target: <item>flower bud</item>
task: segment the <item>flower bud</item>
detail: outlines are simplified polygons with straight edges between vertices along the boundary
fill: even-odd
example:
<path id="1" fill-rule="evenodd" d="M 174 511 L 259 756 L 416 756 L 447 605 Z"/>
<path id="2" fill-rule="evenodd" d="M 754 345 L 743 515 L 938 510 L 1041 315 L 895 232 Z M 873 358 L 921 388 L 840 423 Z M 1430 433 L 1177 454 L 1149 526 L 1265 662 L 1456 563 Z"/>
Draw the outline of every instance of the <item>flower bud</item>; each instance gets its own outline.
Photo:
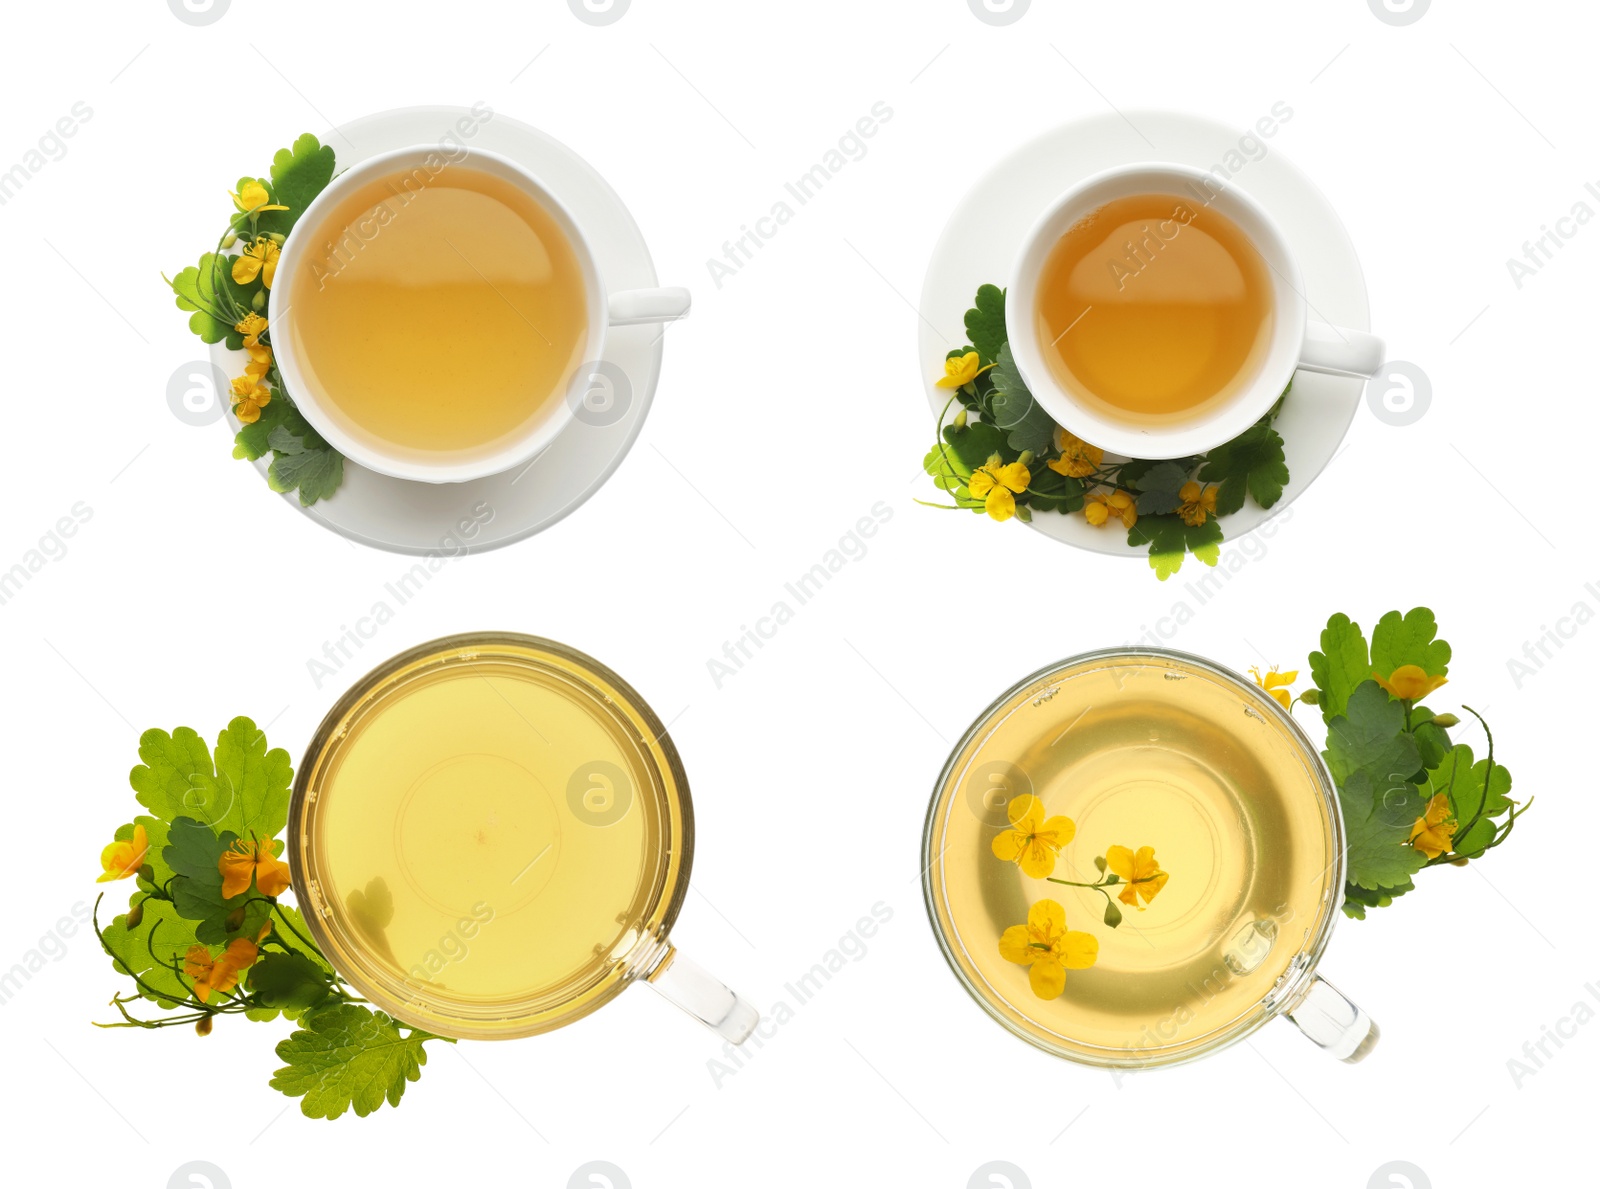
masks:
<path id="1" fill-rule="evenodd" d="M 281 247 L 285 242 L 286 237 L 280 233 L 266 233 L 266 238 L 270 240 Z"/>
<path id="2" fill-rule="evenodd" d="M 962 429 L 966 427 L 969 419 L 967 410 L 963 408 L 955 416 L 953 423 L 957 429 Z"/>
<path id="3" fill-rule="evenodd" d="M 228 933 L 236 932 L 243 926 L 245 915 L 245 906 L 240 906 L 228 914 L 224 925 Z"/>
<path id="4" fill-rule="evenodd" d="M 1449 728 L 1457 726 L 1461 720 L 1456 715 L 1448 713 L 1436 715 L 1429 721 L 1435 726 L 1442 728 Z"/>
<path id="5" fill-rule="evenodd" d="M 225 250 L 234 246 L 238 242 L 238 237 L 234 232 L 230 231 L 225 236 L 221 242 L 221 248 Z"/>
<path id="6" fill-rule="evenodd" d="M 210 1035 L 213 1027 L 213 1015 L 207 1014 L 196 1022 L 195 1027 L 196 1034 L 202 1037 Z"/>
<path id="7" fill-rule="evenodd" d="M 1320 691 L 1315 687 L 1310 687 L 1301 692 L 1297 700 L 1308 705 L 1320 705 Z"/>
<path id="8" fill-rule="evenodd" d="M 154 874 L 153 867 L 147 863 L 141 866 L 138 872 L 138 877 L 150 883 L 154 884 Z"/>
<path id="9" fill-rule="evenodd" d="M 131 931 L 139 926 L 143 918 L 145 901 L 141 899 L 131 907 L 127 914 L 125 924 L 127 929 Z"/>
<path id="10" fill-rule="evenodd" d="M 1015 510 L 1016 518 L 1025 523 L 1030 523 L 1032 519 L 1031 510 L 1025 505 L 1018 505 Z"/>
<path id="11" fill-rule="evenodd" d="M 1029 450 L 1024 450 L 1019 456 L 1018 461 L 1021 465 L 1026 466 L 1030 465 L 1035 457 L 1033 451 Z"/>
<path id="12" fill-rule="evenodd" d="M 1453 866 L 1464 867 L 1468 865 L 1469 860 L 1468 857 L 1458 857 L 1450 861 Z"/>
<path id="13" fill-rule="evenodd" d="M 255 294 L 252 300 L 252 308 L 255 312 L 259 313 L 265 309 L 267 304 L 268 296 L 267 290 L 264 288 Z"/>

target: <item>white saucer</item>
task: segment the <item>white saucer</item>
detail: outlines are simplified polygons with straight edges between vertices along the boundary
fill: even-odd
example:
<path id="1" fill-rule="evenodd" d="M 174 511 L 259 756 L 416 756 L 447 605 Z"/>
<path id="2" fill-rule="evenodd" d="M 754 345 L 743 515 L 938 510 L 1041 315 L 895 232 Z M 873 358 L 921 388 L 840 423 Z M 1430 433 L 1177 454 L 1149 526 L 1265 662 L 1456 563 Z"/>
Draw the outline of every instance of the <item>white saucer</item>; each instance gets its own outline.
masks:
<path id="1" fill-rule="evenodd" d="M 1069 186 L 1102 169 L 1142 162 L 1166 161 L 1206 168 L 1218 165 L 1248 131 L 1172 112 L 1129 112 L 1126 119 L 1116 113 L 1062 126 L 1019 148 L 988 170 L 959 202 L 934 251 L 920 298 L 919 366 L 933 413 L 938 414 L 951 394 L 935 387 L 948 351 L 968 343 L 962 319 L 981 284 L 1004 286 L 1021 241 L 1042 211 Z M 1301 264 L 1312 317 L 1354 330 L 1370 330 L 1366 285 L 1356 252 L 1335 211 L 1311 180 L 1266 141 L 1270 151 L 1259 161 L 1250 161 L 1229 180 L 1264 205 L 1283 230 Z M 1362 400 L 1364 380 L 1298 371 L 1291 395 L 1275 423 L 1284 440 L 1291 479 L 1274 509 L 1264 510 L 1248 499 L 1240 511 L 1220 519 L 1227 545 L 1293 503 L 1334 457 Z M 1148 546 L 1132 547 L 1115 527 L 1094 528 L 1081 515 L 1038 513 L 1028 527 L 1083 549 L 1124 556 L 1148 556 Z"/>
<path id="2" fill-rule="evenodd" d="M 553 525 L 589 498 L 615 470 L 637 437 L 655 391 L 663 350 L 661 325 L 617 327 L 608 332 L 604 359 L 626 377 L 626 400 L 618 395 L 619 416 L 610 424 L 595 424 L 608 416 L 575 421 L 532 464 L 502 474 L 460 484 L 430 484 L 391 478 L 346 462 L 343 483 L 333 496 L 304 508 L 292 491 L 281 497 L 318 524 L 362 544 L 404 554 L 483 552 L 516 542 Z M 591 241 L 599 267 L 610 291 L 655 287 L 658 279 L 644 238 L 622 201 L 597 172 L 570 149 L 535 129 L 497 112 L 465 143 L 503 154 L 531 171 L 569 208 Z M 358 119 L 321 138 L 334 148 L 338 170 L 390 149 L 437 143 L 468 110 L 442 106 L 398 109 Z M 246 356 L 218 344 L 211 348 L 212 358 L 229 377 L 242 373 Z M 254 463 L 264 483 L 270 455 Z M 225 419 L 231 434 L 240 428 L 230 413 Z M 476 529 L 467 539 L 462 521 Z"/>

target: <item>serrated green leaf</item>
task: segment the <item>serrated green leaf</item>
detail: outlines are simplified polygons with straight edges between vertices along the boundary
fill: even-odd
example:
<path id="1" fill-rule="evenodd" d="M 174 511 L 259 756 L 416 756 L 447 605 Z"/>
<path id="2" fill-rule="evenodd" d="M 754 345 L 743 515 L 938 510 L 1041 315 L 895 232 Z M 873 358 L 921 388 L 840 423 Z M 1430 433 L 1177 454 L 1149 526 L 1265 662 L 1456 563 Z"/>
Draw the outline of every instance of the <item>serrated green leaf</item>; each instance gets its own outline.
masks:
<path id="1" fill-rule="evenodd" d="M 208 344 L 223 342 L 231 349 L 240 349 L 244 337 L 232 328 L 242 315 L 239 311 L 248 311 L 252 294 L 248 288 L 232 281 L 230 258 L 207 252 L 201 256 L 197 265 L 181 269 L 170 281 L 177 308 L 191 313 L 190 330 Z"/>
<path id="2" fill-rule="evenodd" d="M 286 437 L 279 440 L 291 440 L 297 446 L 296 450 L 276 452 L 268 472 L 269 487 L 280 493 L 297 491 L 300 505 L 310 506 L 333 495 L 343 481 L 344 456 L 330 447 L 307 449 L 296 439 Z M 287 435 L 287 431 L 280 429 L 275 434 Z"/>
<path id="3" fill-rule="evenodd" d="M 301 1111 L 310 1118 L 336 1119 L 348 1109 L 363 1117 L 380 1108 L 385 1101 L 397 1107 L 408 1083 L 417 1081 L 427 1058 L 422 1044 L 430 1035 L 414 1029 L 406 1036 L 389 1016 L 355 1004 L 341 1003 L 308 1011 L 301 1021 L 302 1027 L 276 1046 L 277 1057 L 288 1063 L 273 1074 L 270 1085 L 289 1096 L 302 1098 Z"/>
<path id="4" fill-rule="evenodd" d="M 965 313 L 964 323 L 970 341 L 979 354 L 981 363 L 985 365 L 996 362 L 1007 341 L 1004 292 L 995 286 L 986 284 L 980 287 L 975 295 L 974 306 Z"/>
<path id="5" fill-rule="evenodd" d="M 1035 400 L 1023 381 L 1008 344 L 1000 347 L 995 367 L 990 374 L 994 387 L 990 404 L 995 425 L 1005 432 L 1009 448 L 1018 452 L 1030 450 L 1039 455 L 1045 454 L 1052 445 L 1055 423 Z"/>
<path id="6" fill-rule="evenodd" d="M 1453 853 L 1471 858 L 1482 852 L 1493 838 L 1496 828 L 1494 821 L 1513 808 L 1509 795 L 1512 785 L 1511 773 L 1502 765 L 1495 761 L 1492 773 L 1487 759 L 1474 762 L 1473 750 L 1467 745 L 1460 744 L 1453 747 L 1437 768 L 1429 773 L 1425 794 L 1429 797 L 1442 793 L 1448 797 L 1460 833 L 1453 839 Z"/>
<path id="7" fill-rule="evenodd" d="M 1268 421 L 1262 420 L 1236 438 L 1209 451 L 1198 475 L 1202 482 L 1216 482 L 1219 486 L 1217 497 L 1217 515 L 1226 515 L 1239 511 L 1243 506 L 1247 492 L 1262 509 L 1270 508 L 1277 503 L 1290 476 L 1286 463 L 1283 439 Z"/>
<path id="8" fill-rule="evenodd" d="M 291 147 L 278 150 L 272 162 L 269 189 L 274 202 L 290 207 L 287 211 L 261 213 L 257 225 L 260 234 L 273 233 L 287 235 L 312 201 L 326 187 L 333 176 L 336 167 L 334 150 L 329 146 L 322 145 L 314 135 L 307 133 L 297 138 Z"/>
<path id="9" fill-rule="evenodd" d="M 1004 434 L 995 426 L 982 422 L 971 422 L 964 427 L 946 426 L 942 434 L 949 450 L 953 453 L 957 461 L 956 471 L 964 478 L 969 477 L 972 471 L 985 464 L 992 455 L 998 453 L 1004 458 L 1008 452 Z M 1012 457 L 1004 461 L 1015 461 Z"/>
<path id="10" fill-rule="evenodd" d="M 274 950 L 265 952 L 248 970 L 247 989 L 263 1007 L 287 1013 L 300 1013 L 328 999 L 331 987 L 324 969 L 305 955 Z"/>
<path id="11" fill-rule="evenodd" d="M 1185 553 L 1192 553 L 1205 564 L 1215 566 L 1219 556 L 1219 546 L 1223 536 L 1220 526 L 1213 517 L 1199 526 L 1187 525 L 1175 514 L 1140 517 L 1128 534 L 1128 543 L 1133 546 L 1149 545 L 1149 564 L 1162 582 L 1180 570 Z"/>
<path id="12" fill-rule="evenodd" d="M 219 735 L 215 751 L 216 779 L 232 793 L 229 803 L 222 815 L 211 818 L 211 824 L 219 831 L 231 830 L 241 838 L 275 839 L 287 823 L 293 773 L 289 755 L 283 748 L 268 749 L 266 736 L 249 717 L 240 716 L 233 719 Z"/>
<path id="13" fill-rule="evenodd" d="M 1447 673 L 1452 650 L 1447 642 L 1436 638 L 1437 628 L 1433 612 L 1427 607 L 1416 607 L 1402 617 L 1399 611 L 1391 611 L 1382 617 L 1374 629 L 1371 648 L 1372 669 L 1387 676 L 1403 665 L 1416 665 L 1432 676 L 1441 676 Z"/>
<path id="14" fill-rule="evenodd" d="M 1340 612 L 1331 617 L 1320 638 L 1321 650 L 1310 653 L 1309 662 L 1312 678 L 1320 693 L 1320 706 L 1325 722 L 1330 722 L 1345 711 L 1348 700 L 1358 686 L 1371 678 L 1372 667 L 1369 661 L 1367 643 L 1360 626 Z"/>
<path id="15" fill-rule="evenodd" d="M 129 780 L 139 801 L 157 817 L 169 823 L 181 815 L 209 821 L 212 811 L 223 800 L 218 788 L 210 749 L 192 728 L 180 727 L 170 734 L 158 729 L 147 730 L 140 738 L 139 753 L 142 763 L 131 770 Z"/>
<path id="16" fill-rule="evenodd" d="M 162 855 L 175 874 L 170 885 L 174 911 L 182 918 L 195 922 L 194 933 L 200 942 L 217 947 L 240 937 L 254 941 L 271 912 L 271 906 L 251 889 L 231 898 L 222 895 L 223 878 L 219 866 L 221 857 L 238 837 L 231 830 L 218 835 L 206 825 L 188 818 L 180 818 L 171 825 L 168 843 Z"/>
<path id="17" fill-rule="evenodd" d="M 1362 889 L 1402 887 L 1427 862 L 1424 854 L 1407 844 L 1412 825 L 1426 807 L 1422 793 L 1409 780 L 1422 764 L 1416 741 L 1405 729 L 1405 710 L 1373 681 L 1365 681 L 1349 695 L 1345 713 L 1332 718 L 1324 757 L 1337 785 L 1347 844 L 1347 879 Z"/>
<path id="18" fill-rule="evenodd" d="M 174 1007 L 188 998 L 188 988 L 171 965 L 176 962 L 180 970 L 187 950 L 198 943 L 194 930 L 196 922 L 180 918 L 171 904 L 163 900 L 145 899 L 141 923 L 133 930 L 126 929 L 127 913 L 119 915 L 101 929 L 104 945 L 118 973 L 137 977 L 144 985 L 136 989 L 140 995 L 164 1008 Z"/>
<path id="19" fill-rule="evenodd" d="M 1175 461 L 1155 463 L 1132 480 L 1123 480 L 1127 485 L 1135 487 L 1139 492 L 1135 509 L 1141 517 L 1167 514 L 1175 511 L 1180 503 L 1180 491 L 1189 480 L 1189 472 Z"/>

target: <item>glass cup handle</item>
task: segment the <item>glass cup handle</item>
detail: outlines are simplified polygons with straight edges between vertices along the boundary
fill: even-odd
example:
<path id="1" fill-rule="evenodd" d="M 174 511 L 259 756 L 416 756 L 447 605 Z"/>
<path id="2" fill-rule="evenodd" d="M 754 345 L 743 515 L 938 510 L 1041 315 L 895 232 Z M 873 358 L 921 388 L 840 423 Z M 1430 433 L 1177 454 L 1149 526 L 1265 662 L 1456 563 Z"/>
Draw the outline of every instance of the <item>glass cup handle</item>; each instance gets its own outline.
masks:
<path id="1" fill-rule="evenodd" d="M 728 987 L 697 964 L 684 957 L 669 944 L 665 956 L 645 980 L 658 993 L 732 1043 L 741 1044 L 750 1036 L 759 1021 L 759 1013 L 753 1005 L 741 999 Z"/>
<path id="2" fill-rule="evenodd" d="M 1347 1063 L 1357 1063 L 1369 1054 L 1379 1039 L 1379 1028 L 1367 1014 L 1330 983 L 1319 976 L 1313 976 L 1305 994 L 1295 1006 L 1285 1012 L 1286 1017 L 1317 1045 Z"/>

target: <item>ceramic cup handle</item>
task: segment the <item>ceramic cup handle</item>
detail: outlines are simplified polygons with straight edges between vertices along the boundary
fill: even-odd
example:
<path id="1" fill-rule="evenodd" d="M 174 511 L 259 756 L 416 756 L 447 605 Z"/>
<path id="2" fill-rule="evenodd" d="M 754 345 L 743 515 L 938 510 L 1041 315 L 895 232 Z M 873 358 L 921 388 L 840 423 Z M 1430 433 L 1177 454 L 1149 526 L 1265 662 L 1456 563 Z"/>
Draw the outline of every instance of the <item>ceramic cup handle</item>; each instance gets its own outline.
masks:
<path id="1" fill-rule="evenodd" d="M 1310 371 L 1336 375 L 1367 377 L 1376 372 L 1383 362 L 1385 346 L 1382 340 L 1369 333 L 1334 327 L 1323 322 L 1309 321 L 1307 327 L 1298 368 Z"/>
<path id="2" fill-rule="evenodd" d="M 759 1021 L 759 1013 L 754 1006 L 743 1000 L 719 980 L 669 946 L 665 957 L 645 981 L 660 994 L 730 1042 L 740 1045 L 750 1036 Z"/>
<path id="3" fill-rule="evenodd" d="M 1380 1031 L 1374 1021 L 1361 1009 L 1323 978 L 1314 976 L 1300 1002 L 1284 1014 L 1307 1036 L 1320 1047 L 1347 1063 L 1355 1063 L 1366 1057 L 1377 1043 Z"/>
<path id="4" fill-rule="evenodd" d="M 679 287 L 628 290 L 611 294 L 608 300 L 608 324 L 613 327 L 670 322 L 684 318 L 690 312 L 691 296 L 687 289 Z"/>

